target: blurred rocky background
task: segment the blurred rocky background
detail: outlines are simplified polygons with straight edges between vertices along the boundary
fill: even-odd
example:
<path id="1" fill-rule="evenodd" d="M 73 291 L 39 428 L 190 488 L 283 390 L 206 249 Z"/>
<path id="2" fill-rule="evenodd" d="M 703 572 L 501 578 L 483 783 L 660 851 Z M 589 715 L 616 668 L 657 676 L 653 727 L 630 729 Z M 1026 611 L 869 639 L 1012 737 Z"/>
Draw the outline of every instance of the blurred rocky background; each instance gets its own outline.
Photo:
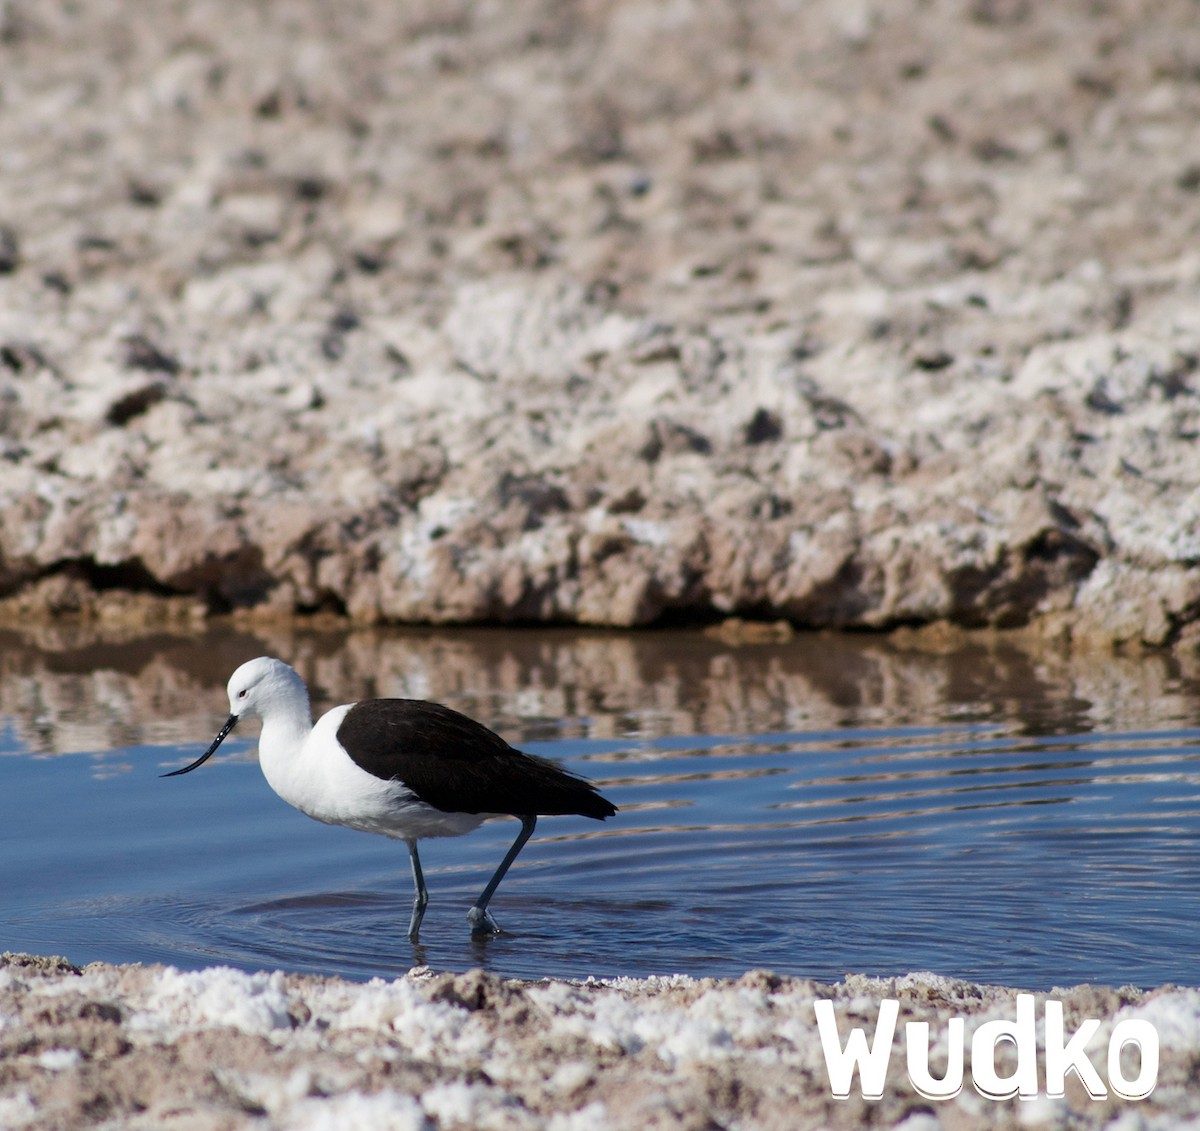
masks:
<path id="1" fill-rule="evenodd" d="M 993 626 L 1100 644 L 1196 646 L 1200 630 L 1200 23 L 1192 0 L 1033 3 L 1028 0 L 358 0 L 352 4 L 2 0 L 0 31 L 0 611 L 9 622 L 59 615 L 183 625 L 228 611 L 263 619 L 309 613 L 374 622 L 562 622 L 619 626 L 743 617 L 785 620 L 799 627 Z"/>

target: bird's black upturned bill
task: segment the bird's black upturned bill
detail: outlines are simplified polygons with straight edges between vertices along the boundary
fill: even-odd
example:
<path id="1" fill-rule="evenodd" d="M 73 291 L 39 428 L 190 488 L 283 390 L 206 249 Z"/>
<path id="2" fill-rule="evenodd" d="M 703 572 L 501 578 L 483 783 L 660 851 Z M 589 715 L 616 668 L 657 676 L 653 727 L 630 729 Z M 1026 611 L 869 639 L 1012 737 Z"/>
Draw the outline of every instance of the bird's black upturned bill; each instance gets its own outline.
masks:
<path id="1" fill-rule="evenodd" d="M 210 758 L 238 722 L 239 716 L 231 714 L 208 749 L 194 762 L 182 768 L 160 775 L 160 777 L 178 776 L 189 772 L 199 767 Z"/>

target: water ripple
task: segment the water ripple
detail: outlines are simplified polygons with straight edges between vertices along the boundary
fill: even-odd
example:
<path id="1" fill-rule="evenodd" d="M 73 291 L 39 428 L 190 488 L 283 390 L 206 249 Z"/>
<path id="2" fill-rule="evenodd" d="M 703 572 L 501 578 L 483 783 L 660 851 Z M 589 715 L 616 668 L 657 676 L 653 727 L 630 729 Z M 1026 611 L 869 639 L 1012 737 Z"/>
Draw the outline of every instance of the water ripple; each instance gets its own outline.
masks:
<path id="1" fill-rule="evenodd" d="M 474 941 L 466 929 L 465 912 L 514 835 L 513 822 L 491 822 L 469 837 L 427 843 L 422 852 L 432 896 L 420 947 L 404 937 L 412 895 L 403 845 L 309 823 L 273 797 L 244 753 L 189 778 L 188 789 L 168 792 L 154 773 L 183 752 L 136 746 L 113 752 L 135 772 L 102 776 L 79 774 L 71 759 L 6 758 L 0 887 L 5 897 L 6 948 L 64 952 L 75 958 L 272 967 L 364 977 L 394 976 L 421 962 L 451 969 L 477 965 L 524 977 L 669 973 L 732 975 L 754 966 L 827 979 L 853 969 L 884 975 L 918 969 L 1037 988 L 1089 980 L 1122 983 L 1200 982 L 1192 939 L 1200 913 L 1200 730 L 1028 736 L 995 724 L 955 724 L 946 727 L 868 728 L 711 736 L 682 735 L 623 743 L 575 738 L 531 746 L 595 778 L 622 811 L 604 826 L 580 818 L 546 819 L 497 894 L 492 910 L 510 934 Z"/>

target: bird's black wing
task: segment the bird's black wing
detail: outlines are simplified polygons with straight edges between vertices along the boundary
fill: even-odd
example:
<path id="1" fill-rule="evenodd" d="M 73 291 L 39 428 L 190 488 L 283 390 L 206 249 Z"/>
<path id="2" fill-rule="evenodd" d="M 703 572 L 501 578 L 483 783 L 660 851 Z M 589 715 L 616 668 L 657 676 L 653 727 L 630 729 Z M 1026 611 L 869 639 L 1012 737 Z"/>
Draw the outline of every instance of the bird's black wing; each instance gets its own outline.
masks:
<path id="1" fill-rule="evenodd" d="M 352 705 L 337 730 L 338 740 L 358 767 L 383 780 L 399 780 L 421 800 L 442 811 L 523 815 L 577 814 L 604 820 L 617 809 L 597 792 L 595 786 L 547 760 L 518 751 L 486 726 L 446 706 L 421 700 L 375 698 Z"/>

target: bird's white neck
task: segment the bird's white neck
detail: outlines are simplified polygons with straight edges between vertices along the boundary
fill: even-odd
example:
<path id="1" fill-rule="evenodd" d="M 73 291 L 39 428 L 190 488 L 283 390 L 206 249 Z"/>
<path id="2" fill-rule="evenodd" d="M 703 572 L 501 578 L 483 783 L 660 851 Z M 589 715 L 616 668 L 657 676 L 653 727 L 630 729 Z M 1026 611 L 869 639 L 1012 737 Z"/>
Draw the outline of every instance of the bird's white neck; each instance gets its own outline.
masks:
<path id="1" fill-rule="evenodd" d="M 306 711 L 304 716 L 299 715 L 273 716 L 263 720 L 259 744 L 261 758 L 286 759 L 295 756 L 311 732 L 312 727 L 311 718 Z"/>
<path id="2" fill-rule="evenodd" d="M 272 788 L 289 800 L 297 777 L 302 774 L 302 753 L 304 745 L 312 730 L 312 717 L 307 693 L 301 685 L 275 697 L 262 712 L 262 728 L 259 740 L 259 757 L 262 770 Z"/>

